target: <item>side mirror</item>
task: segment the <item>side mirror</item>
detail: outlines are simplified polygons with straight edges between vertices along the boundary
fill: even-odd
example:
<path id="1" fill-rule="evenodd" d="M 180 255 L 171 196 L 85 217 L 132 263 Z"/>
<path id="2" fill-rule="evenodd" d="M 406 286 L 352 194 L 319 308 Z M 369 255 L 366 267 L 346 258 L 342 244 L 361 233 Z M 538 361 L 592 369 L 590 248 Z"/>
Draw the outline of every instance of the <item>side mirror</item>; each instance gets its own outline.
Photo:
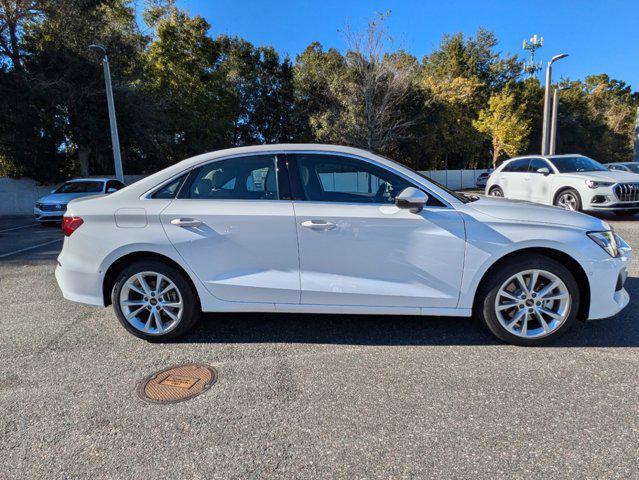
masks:
<path id="1" fill-rule="evenodd" d="M 539 173 L 545 175 L 549 175 L 550 173 L 550 171 L 548 167 L 542 167 L 537 169 L 537 173 Z"/>
<path id="2" fill-rule="evenodd" d="M 108 194 L 113 193 L 117 191 L 117 189 L 113 187 L 111 187 L 107 189 L 106 193 Z"/>
<path id="3" fill-rule="evenodd" d="M 412 213 L 420 213 L 428 201 L 428 195 L 422 191 L 413 187 L 407 187 L 395 198 L 395 204 L 398 208 L 407 209 Z"/>

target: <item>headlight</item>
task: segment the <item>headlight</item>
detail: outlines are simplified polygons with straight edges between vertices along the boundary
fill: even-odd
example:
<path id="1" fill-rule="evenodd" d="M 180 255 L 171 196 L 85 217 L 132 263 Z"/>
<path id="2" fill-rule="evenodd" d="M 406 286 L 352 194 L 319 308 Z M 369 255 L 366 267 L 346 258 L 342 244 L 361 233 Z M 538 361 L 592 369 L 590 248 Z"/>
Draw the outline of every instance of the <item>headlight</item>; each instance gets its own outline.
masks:
<path id="1" fill-rule="evenodd" d="M 628 244 L 618 235 L 612 230 L 596 232 L 588 232 L 587 235 L 602 248 L 612 257 L 617 257 L 631 250 Z"/>
<path id="2" fill-rule="evenodd" d="M 615 184 L 613 183 L 615 182 L 608 182 L 594 181 L 589 179 L 585 181 L 585 183 L 589 188 L 593 189 L 601 187 L 609 187 Z"/>

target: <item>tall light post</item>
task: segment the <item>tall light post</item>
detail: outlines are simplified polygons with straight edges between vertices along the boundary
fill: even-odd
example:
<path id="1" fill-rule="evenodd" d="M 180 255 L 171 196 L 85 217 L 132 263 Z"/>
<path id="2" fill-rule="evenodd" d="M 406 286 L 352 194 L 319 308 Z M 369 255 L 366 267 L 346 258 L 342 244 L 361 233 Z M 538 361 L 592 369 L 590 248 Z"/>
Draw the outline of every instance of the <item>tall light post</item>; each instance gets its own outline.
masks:
<path id="1" fill-rule="evenodd" d="M 103 66 L 109 118 L 113 153 L 115 168 L 115 175 L 117 179 L 124 183 L 124 178 L 120 150 L 115 109 L 113 95 L 110 71 L 108 57 L 104 46 L 93 44 L 87 48 L 101 56 Z"/>
<path id="2" fill-rule="evenodd" d="M 551 119 L 550 140 L 549 154 L 553 156 L 556 152 L 556 140 L 557 126 L 558 118 L 557 120 L 558 110 L 558 92 L 562 90 L 570 89 L 570 86 L 556 87 L 553 92 L 552 115 Z"/>
<path id="3" fill-rule="evenodd" d="M 542 133 L 541 155 L 547 155 L 549 150 L 549 141 L 550 119 L 550 92 L 552 76 L 552 64 L 556 61 L 568 56 L 568 54 L 561 54 L 555 56 L 548 62 L 546 72 L 546 80 L 544 102 Z"/>

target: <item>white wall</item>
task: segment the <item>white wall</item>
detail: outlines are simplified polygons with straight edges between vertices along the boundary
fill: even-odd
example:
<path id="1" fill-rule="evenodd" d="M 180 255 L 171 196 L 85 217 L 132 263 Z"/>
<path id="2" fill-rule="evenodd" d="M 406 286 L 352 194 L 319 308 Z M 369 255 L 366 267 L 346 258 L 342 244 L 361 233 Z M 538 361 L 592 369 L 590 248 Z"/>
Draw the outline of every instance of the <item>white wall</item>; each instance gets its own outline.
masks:
<path id="1" fill-rule="evenodd" d="M 49 194 L 55 185 L 40 185 L 34 180 L 27 178 L 14 179 L 12 178 L 0 177 L 0 216 L 7 215 L 32 215 L 34 204 L 38 198 Z M 144 175 L 133 175 L 129 176 L 125 176 L 125 183 L 130 184 L 144 177 Z"/>

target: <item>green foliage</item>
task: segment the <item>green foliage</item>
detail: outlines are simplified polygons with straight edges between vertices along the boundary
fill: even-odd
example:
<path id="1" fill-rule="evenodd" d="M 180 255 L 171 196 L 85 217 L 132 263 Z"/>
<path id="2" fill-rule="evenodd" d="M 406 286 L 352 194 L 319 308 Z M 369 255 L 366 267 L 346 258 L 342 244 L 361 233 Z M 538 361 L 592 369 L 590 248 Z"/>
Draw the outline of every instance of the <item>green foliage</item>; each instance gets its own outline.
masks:
<path id="1" fill-rule="evenodd" d="M 364 32 L 344 31 L 349 48 L 343 53 L 313 42 L 294 60 L 279 55 L 272 47 L 256 46 L 238 37 L 210 36 L 211 25 L 202 17 L 189 15 L 171 0 L 149 0 L 144 9 L 145 33 L 138 28 L 133 0 L 0 0 L 0 175 L 27 176 L 49 182 L 80 174 L 108 174 L 113 172 L 111 146 L 101 61 L 86 47 L 95 43 L 104 44 L 109 55 L 124 166 L 126 173 L 148 173 L 192 155 L 216 149 L 249 144 L 287 142 L 332 142 L 362 147 L 394 157 L 417 169 L 483 167 L 505 156 L 538 151 L 541 140 L 542 87 L 537 79 L 520 79 L 521 64 L 517 56 L 500 53 L 495 35 L 483 28 L 469 38 L 461 34 L 445 35 L 439 47 L 420 61 L 407 52 L 394 49 L 384 26 L 385 16 L 376 17 Z M 601 74 L 578 81 L 562 80 L 560 96 L 557 152 L 581 152 L 603 161 L 630 160 L 632 153 L 632 136 L 639 95 L 622 82 Z"/>

